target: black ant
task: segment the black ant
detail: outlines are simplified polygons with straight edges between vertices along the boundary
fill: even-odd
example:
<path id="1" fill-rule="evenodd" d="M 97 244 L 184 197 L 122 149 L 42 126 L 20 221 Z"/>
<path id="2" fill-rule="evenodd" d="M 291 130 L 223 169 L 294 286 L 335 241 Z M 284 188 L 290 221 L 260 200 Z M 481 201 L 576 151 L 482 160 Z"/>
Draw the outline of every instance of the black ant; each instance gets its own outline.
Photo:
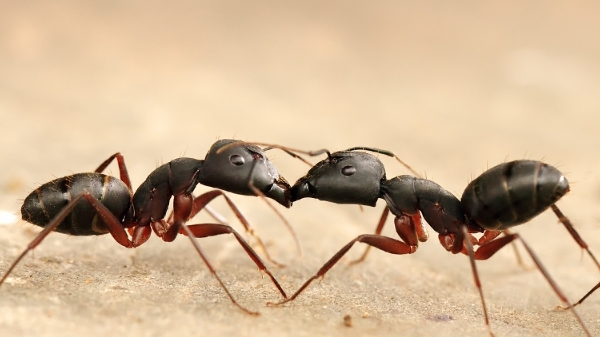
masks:
<path id="1" fill-rule="evenodd" d="M 253 145 L 239 144 L 217 154 L 219 148 L 238 141 L 230 140 L 220 140 L 213 145 L 204 160 L 189 158 L 179 158 L 162 165 L 153 171 L 134 193 L 122 154 L 117 153 L 106 160 L 92 173 L 80 173 L 56 179 L 40 186 L 26 198 L 21 209 L 23 220 L 44 228 L 12 264 L 0 280 L 0 286 L 25 255 L 41 243 L 48 234 L 53 231 L 71 235 L 101 235 L 110 233 L 119 244 L 127 248 L 135 248 L 146 242 L 153 232 L 166 242 L 171 242 L 180 234 L 188 236 L 200 256 L 233 303 L 247 313 L 257 315 L 236 302 L 207 259 L 194 238 L 200 238 L 225 234 L 233 234 L 242 247 L 258 267 L 269 276 L 283 297 L 288 298 L 283 289 L 255 252 L 234 229 L 225 224 L 184 224 L 216 197 L 222 195 L 248 231 L 255 235 L 249 224 L 231 200 L 221 190 L 214 190 L 193 198 L 192 193 L 198 183 L 244 195 L 258 195 L 271 198 L 287 208 L 291 206 L 289 185 L 280 175 L 261 149 Z M 116 158 L 121 180 L 100 173 Z M 167 221 L 165 217 L 171 197 L 173 197 L 173 212 Z M 257 236 L 260 245 L 264 247 Z"/>
<path id="2" fill-rule="evenodd" d="M 470 257 L 474 280 L 480 294 L 486 325 L 490 334 L 492 334 L 482 289 L 474 260 L 487 260 L 499 250 L 516 239 L 520 240 L 538 268 L 563 303 L 567 303 L 572 310 L 568 300 L 528 245 L 518 234 L 510 233 L 509 228 L 527 222 L 550 207 L 580 246 L 586 250 L 599 268 L 598 262 L 567 218 L 563 215 L 555 204 L 570 189 L 567 180 L 556 168 L 542 162 L 530 160 L 520 160 L 501 164 L 485 172 L 468 185 L 460 201 L 453 195 L 434 182 L 423 178 L 405 175 L 386 180 L 384 165 L 372 154 L 353 151 L 359 149 L 386 154 L 391 152 L 370 148 L 353 148 L 346 151 L 331 153 L 326 150 L 307 152 L 281 147 L 288 150 L 309 155 L 327 153 L 328 158 L 318 163 L 303 177 L 298 180 L 291 189 L 291 202 L 307 197 L 342 204 L 354 204 L 374 206 L 380 197 L 387 203 L 374 235 L 360 235 L 345 246 L 328 261 L 288 299 L 271 305 L 278 305 L 292 301 L 314 280 L 324 276 L 357 241 L 369 245 L 360 259 L 352 263 L 364 260 L 371 246 L 392 254 L 411 254 L 416 252 L 419 242 L 425 242 L 428 238 L 427 230 L 421 220 L 421 215 L 438 234 L 441 245 L 453 254 L 462 253 Z M 380 235 L 390 210 L 395 215 L 394 224 L 401 241 Z M 591 334 L 576 311 L 571 310 L 586 333 Z M 484 233 L 478 240 L 471 233 Z M 275 147 L 280 146 L 260 143 L 253 143 Z M 475 252 L 473 245 L 480 245 Z"/>

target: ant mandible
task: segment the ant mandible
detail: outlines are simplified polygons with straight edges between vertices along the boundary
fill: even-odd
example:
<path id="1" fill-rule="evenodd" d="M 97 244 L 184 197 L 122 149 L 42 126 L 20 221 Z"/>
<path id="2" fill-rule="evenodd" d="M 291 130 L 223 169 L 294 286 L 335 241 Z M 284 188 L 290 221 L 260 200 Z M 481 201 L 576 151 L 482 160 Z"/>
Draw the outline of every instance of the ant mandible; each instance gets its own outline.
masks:
<path id="1" fill-rule="evenodd" d="M 362 242 L 389 253 L 402 255 L 415 253 L 419 243 L 428 240 L 428 233 L 421 220 L 421 215 L 438 234 L 441 245 L 454 254 L 461 253 L 469 255 L 475 283 L 481 298 L 486 325 L 490 334 L 492 333 L 479 277 L 476 269 L 475 260 L 486 260 L 506 245 L 518 239 L 524 246 L 538 268 L 560 299 L 572 309 L 567 299 L 526 242 L 517 234 L 507 232 L 509 228 L 527 222 L 550 207 L 580 246 L 587 251 L 596 264 L 600 267 L 596 259 L 567 218 L 563 215 L 555 204 L 570 189 L 567 180 L 556 168 L 542 162 L 530 160 L 520 160 L 501 164 L 485 172 L 468 185 L 460 201 L 453 195 L 434 182 L 426 179 L 405 175 L 386 180 L 384 165 L 371 154 L 353 151 L 361 149 L 382 153 L 389 152 L 370 148 L 355 148 L 331 154 L 326 150 L 310 152 L 282 148 L 309 155 L 327 153 L 328 158 L 318 163 L 303 177 L 298 180 L 291 189 L 291 202 L 307 197 L 342 204 L 354 204 L 374 206 L 380 197 L 387 203 L 374 235 L 360 235 L 345 246 L 328 261 L 288 299 L 270 305 L 278 305 L 294 300 L 312 281 L 325 275 L 356 242 Z M 395 216 L 394 222 L 400 241 L 380 235 L 390 210 Z M 571 310 L 586 333 L 591 334 L 576 311 Z M 478 240 L 470 233 L 484 233 Z M 354 263 L 364 260 L 368 250 Z M 473 245 L 480 245 L 476 252 Z M 259 144 L 274 147 L 279 145 Z"/>
<path id="2" fill-rule="evenodd" d="M 179 158 L 162 165 L 153 171 L 134 193 L 123 157 L 119 152 L 104 161 L 93 173 L 80 173 L 56 179 L 40 186 L 26 198 L 21 209 L 23 220 L 44 228 L 11 265 L 0 281 L 0 286 L 26 254 L 40 244 L 51 231 L 72 235 L 101 235 L 110 233 L 117 243 L 127 248 L 135 248 L 146 242 L 153 232 L 165 242 L 171 242 L 180 234 L 188 236 L 197 252 L 233 303 L 248 314 L 258 315 L 238 304 L 217 274 L 194 239 L 231 233 L 262 272 L 267 274 L 283 297 L 288 298 L 283 289 L 255 252 L 234 229 L 225 224 L 184 224 L 216 197 L 222 195 L 247 230 L 256 236 L 245 218 L 229 198 L 219 190 L 214 190 L 193 198 L 192 193 L 198 183 L 244 195 L 257 195 L 270 198 L 287 207 L 291 206 L 289 184 L 280 175 L 261 149 L 253 145 L 239 144 L 217 154 L 218 149 L 228 144 L 238 142 L 234 140 L 220 140 L 213 145 L 204 160 L 189 158 Z M 100 173 L 116 158 L 120 173 L 120 179 Z M 173 211 L 168 220 L 164 220 L 171 197 L 173 197 Z M 257 236 L 259 244 L 264 247 Z"/>

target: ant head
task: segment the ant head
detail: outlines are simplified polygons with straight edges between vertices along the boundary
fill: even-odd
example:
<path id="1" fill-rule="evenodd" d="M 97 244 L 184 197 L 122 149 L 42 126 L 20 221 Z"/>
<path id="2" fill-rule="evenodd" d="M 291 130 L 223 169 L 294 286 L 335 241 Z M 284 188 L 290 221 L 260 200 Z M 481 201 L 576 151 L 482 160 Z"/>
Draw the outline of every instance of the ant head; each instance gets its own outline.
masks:
<path id="1" fill-rule="evenodd" d="M 310 169 L 306 176 L 300 178 L 292 188 L 291 193 L 292 201 L 308 197 L 343 204 L 359 204 L 374 207 L 380 195 L 381 182 L 385 180 L 385 170 L 381 161 L 372 155 L 364 152 L 342 151 L 333 153 Z"/>
<path id="2" fill-rule="evenodd" d="M 198 180 L 201 184 L 225 190 L 233 193 L 245 195 L 257 195 L 257 190 L 266 196 L 289 208 L 291 204 L 289 191 L 291 187 L 284 178 L 280 176 L 277 170 L 259 147 L 246 143 L 226 147 L 223 151 L 219 151 L 222 147 L 240 141 L 224 139 L 215 142 L 208 152 L 198 175 Z"/>

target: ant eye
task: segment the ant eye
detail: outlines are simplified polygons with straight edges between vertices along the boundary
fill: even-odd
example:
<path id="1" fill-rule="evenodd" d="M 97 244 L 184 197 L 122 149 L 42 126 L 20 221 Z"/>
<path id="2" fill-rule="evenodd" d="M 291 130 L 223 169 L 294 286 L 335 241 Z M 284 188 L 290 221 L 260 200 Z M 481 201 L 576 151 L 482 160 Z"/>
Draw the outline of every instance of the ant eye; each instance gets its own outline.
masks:
<path id="1" fill-rule="evenodd" d="M 342 168 L 341 173 L 346 176 L 350 176 L 354 174 L 356 172 L 356 168 L 353 166 L 346 166 Z"/>
<path id="2" fill-rule="evenodd" d="M 245 163 L 245 159 L 242 156 L 234 154 L 229 157 L 230 162 L 234 165 L 236 166 L 240 166 L 244 164 Z"/>

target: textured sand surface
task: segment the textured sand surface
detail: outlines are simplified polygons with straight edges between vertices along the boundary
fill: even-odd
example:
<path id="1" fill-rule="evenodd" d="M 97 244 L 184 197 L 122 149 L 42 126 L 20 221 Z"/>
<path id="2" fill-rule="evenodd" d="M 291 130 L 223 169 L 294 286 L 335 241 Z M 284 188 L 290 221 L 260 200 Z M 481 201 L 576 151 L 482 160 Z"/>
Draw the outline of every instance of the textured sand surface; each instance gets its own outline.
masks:
<path id="1" fill-rule="evenodd" d="M 157 165 L 183 155 L 202 159 L 214 140 L 226 138 L 273 142 L 298 148 L 339 150 L 355 146 L 372 146 L 394 151 L 419 171 L 460 197 L 467 183 L 487 168 L 507 160 L 526 158 L 543 160 L 560 168 L 571 182 L 572 191 L 558 204 L 593 250 L 600 255 L 600 99 L 600 6 L 592 2 L 539 1 L 526 4 L 516 1 L 488 4 L 437 1 L 364 3 L 343 1 L 320 2 L 230 1 L 21 2 L 1 1 L 0 22 L 0 211 L 18 214 L 23 197 L 51 178 L 92 170 L 115 151 L 123 152 L 135 188 Z M 184 237 L 168 245 L 155 237 L 136 250 L 125 250 L 109 237 L 77 238 L 53 233 L 29 255 L 0 289 L 0 331 L 2 336 L 215 336 L 482 336 L 487 334 L 467 258 L 446 253 L 430 229 L 431 239 L 410 256 L 395 256 L 375 250 L 361 266 L 346 266 L 364 247 L 355 247 L 326 277 L 291 304 L 280 308 L 265 307 L 265 302 L 280 299 L 274 287 L 260 273 L 231 236 L 204 239 L 199 242 L 235 297 L 246 307 L 262 312 L 260 318 L 246 315 L 231 304 Z M 289 265 L 284 269 L 269 266 L 288 293 L 295 290 L 339 249 L 357 235 L 373 232 L 384 203 L 366 209 L 301 199 L 289 210 L 279 208 L 297 231 L 305 252 L 298 258 L 292 238 L 275 215 L 257 198 L 232 195 L 277 259 Z M 538 271 L 521 269 L 509 248 L 478 264 L 494 332 L 499 336 L 578 336 L 584 334 L 570 313 L 553 310 L 559 301 Z M 600 273 L 549 211 L 516 230 L 526 238 L 570 299 L 574 301 L 600 280 Z M 4 271 L 39 230 L 19 221 L 0 225 L 0 273 Z M 308 167 L 279 151 L 268 155 L 291 183 L 304 174 Z M 600 335 L 600 292 L 578 309 L 593 335 Z M 221 199 L 213 204 L 240 232 L 242 228 Z M 407 172 L 394 161 L 383 157 L 390 178 Z M 202 213 L 194 221 L 199 223 L 211 219 Z M 344 315 L 351 315 L 352 327 L 344 325 Z M 396 237 L 390 223 L 383 233 Z M 196 193 L 210 190 L 200 185 Z"/>

